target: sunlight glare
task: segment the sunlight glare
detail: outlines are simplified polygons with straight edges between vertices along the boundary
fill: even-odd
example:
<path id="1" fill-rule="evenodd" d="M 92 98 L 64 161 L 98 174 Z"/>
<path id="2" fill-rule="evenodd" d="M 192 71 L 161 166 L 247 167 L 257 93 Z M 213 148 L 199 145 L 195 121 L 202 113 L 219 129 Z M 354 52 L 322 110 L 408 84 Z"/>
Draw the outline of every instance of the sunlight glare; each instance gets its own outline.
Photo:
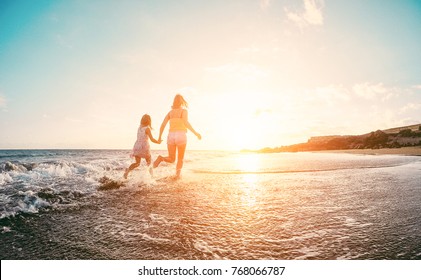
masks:
<path id="1" fill-rule="evenodd" d="M 242 188 L 243 192 L 242 200 L 244 204 L 251 208 L 256 204 L 256 193 L 258 189 L 258 174 L 254 174 L 252 173 L 260 171 L 260 159 L 259 155 L 255 154 L 245 154 L 237 157 L 237 166 L 242 174 L 242 183 L 243 181 Z"/>
<path id="2" fill-rule="evenodd" d="M 239 150 L 246 149 L 258 149 L 263 147 L 266 141 L 270 138 L 270 134 L 274 131 L 273 123 L 274 119 L 272 115 L 271 101 L 263 98 L 261 93 L 253 92 L 233 92 L 222 94 L 225 104 L 220 104 L 218 116 L 221 119 L 216 123 L 223 124 L 218 126 L 218 131 L 225 135 L 224 140 L 229 149 Z"/>
<path id="3" fill-rule="evenodd" d="M 249 173 L 256 172 L 260 171 L 260 158 L 258 154 L 243 154 L 236 158 L 236 164 L 238 168 L 241 172 Z"/>

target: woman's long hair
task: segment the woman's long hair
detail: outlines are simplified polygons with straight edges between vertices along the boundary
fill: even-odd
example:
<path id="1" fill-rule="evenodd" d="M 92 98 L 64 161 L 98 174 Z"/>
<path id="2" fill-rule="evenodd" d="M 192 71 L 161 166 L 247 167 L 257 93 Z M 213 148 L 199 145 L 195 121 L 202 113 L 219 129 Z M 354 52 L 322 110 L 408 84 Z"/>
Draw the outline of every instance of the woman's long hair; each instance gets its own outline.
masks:
<path id="1" fill-rule="evenodd" d="M 185 99 L 184 99 L 182 95 L 178 94 L 177 94 L 174 99 L 172 107 L 172 109 L 178 109 L 184 107 L 184 108 L 188 108 L 188 104 Z"/>

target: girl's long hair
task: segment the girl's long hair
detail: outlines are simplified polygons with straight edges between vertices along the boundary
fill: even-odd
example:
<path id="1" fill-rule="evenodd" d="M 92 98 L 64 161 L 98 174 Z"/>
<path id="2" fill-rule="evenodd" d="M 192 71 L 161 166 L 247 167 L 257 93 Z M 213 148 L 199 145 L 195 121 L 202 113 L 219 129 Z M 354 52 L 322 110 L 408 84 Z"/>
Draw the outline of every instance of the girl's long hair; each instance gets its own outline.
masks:
<path id="1" fill-rule="evenodd" d="M 151 127 L 151 119 L 150 115 L 146 114 L 142 116 L 141 121 L 141 126 L 147 126 Z"/>
<path id="2" fill-rule="evenodd" d="M 172 107 L 172 109 L 178 109 L 184 107 L 184 108 L 188 108 L 188 104 L 185 99 L 184 99 L 182 95 L 178 94 L 177 94 L 174 99 Z"/>

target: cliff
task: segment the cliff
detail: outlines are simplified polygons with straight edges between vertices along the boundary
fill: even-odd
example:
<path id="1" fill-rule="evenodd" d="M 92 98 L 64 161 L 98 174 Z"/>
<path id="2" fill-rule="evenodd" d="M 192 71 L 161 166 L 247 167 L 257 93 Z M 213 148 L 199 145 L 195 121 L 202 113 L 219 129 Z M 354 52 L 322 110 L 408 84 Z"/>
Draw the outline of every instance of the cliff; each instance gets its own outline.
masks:
<path id="1" fill-rule="evenodd" d="M 311 137 L 306 143 L 302 143 L 286 146 L 271 148 L 266 148 L 256 151 L 265 153 L 280 152 L 316 151 L 327 150 L 365 149 L 397 148 L 412 146 L 421 146 L 421 124 L 375 131 L 361 135 L 341 135 L 323 136 Z"/>

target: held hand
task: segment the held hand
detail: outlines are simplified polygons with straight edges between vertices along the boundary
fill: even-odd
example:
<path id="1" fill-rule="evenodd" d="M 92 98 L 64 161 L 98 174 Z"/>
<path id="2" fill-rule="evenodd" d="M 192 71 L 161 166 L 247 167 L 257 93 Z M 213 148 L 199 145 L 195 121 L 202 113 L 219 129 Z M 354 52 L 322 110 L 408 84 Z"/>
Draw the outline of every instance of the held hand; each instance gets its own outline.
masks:
<path id="1" fill-rule="evenodd" d="M 158 139 L 157 143 L 158 141 L 158 144 L 160 144 L 162 143 L 162 139 Z"/>

